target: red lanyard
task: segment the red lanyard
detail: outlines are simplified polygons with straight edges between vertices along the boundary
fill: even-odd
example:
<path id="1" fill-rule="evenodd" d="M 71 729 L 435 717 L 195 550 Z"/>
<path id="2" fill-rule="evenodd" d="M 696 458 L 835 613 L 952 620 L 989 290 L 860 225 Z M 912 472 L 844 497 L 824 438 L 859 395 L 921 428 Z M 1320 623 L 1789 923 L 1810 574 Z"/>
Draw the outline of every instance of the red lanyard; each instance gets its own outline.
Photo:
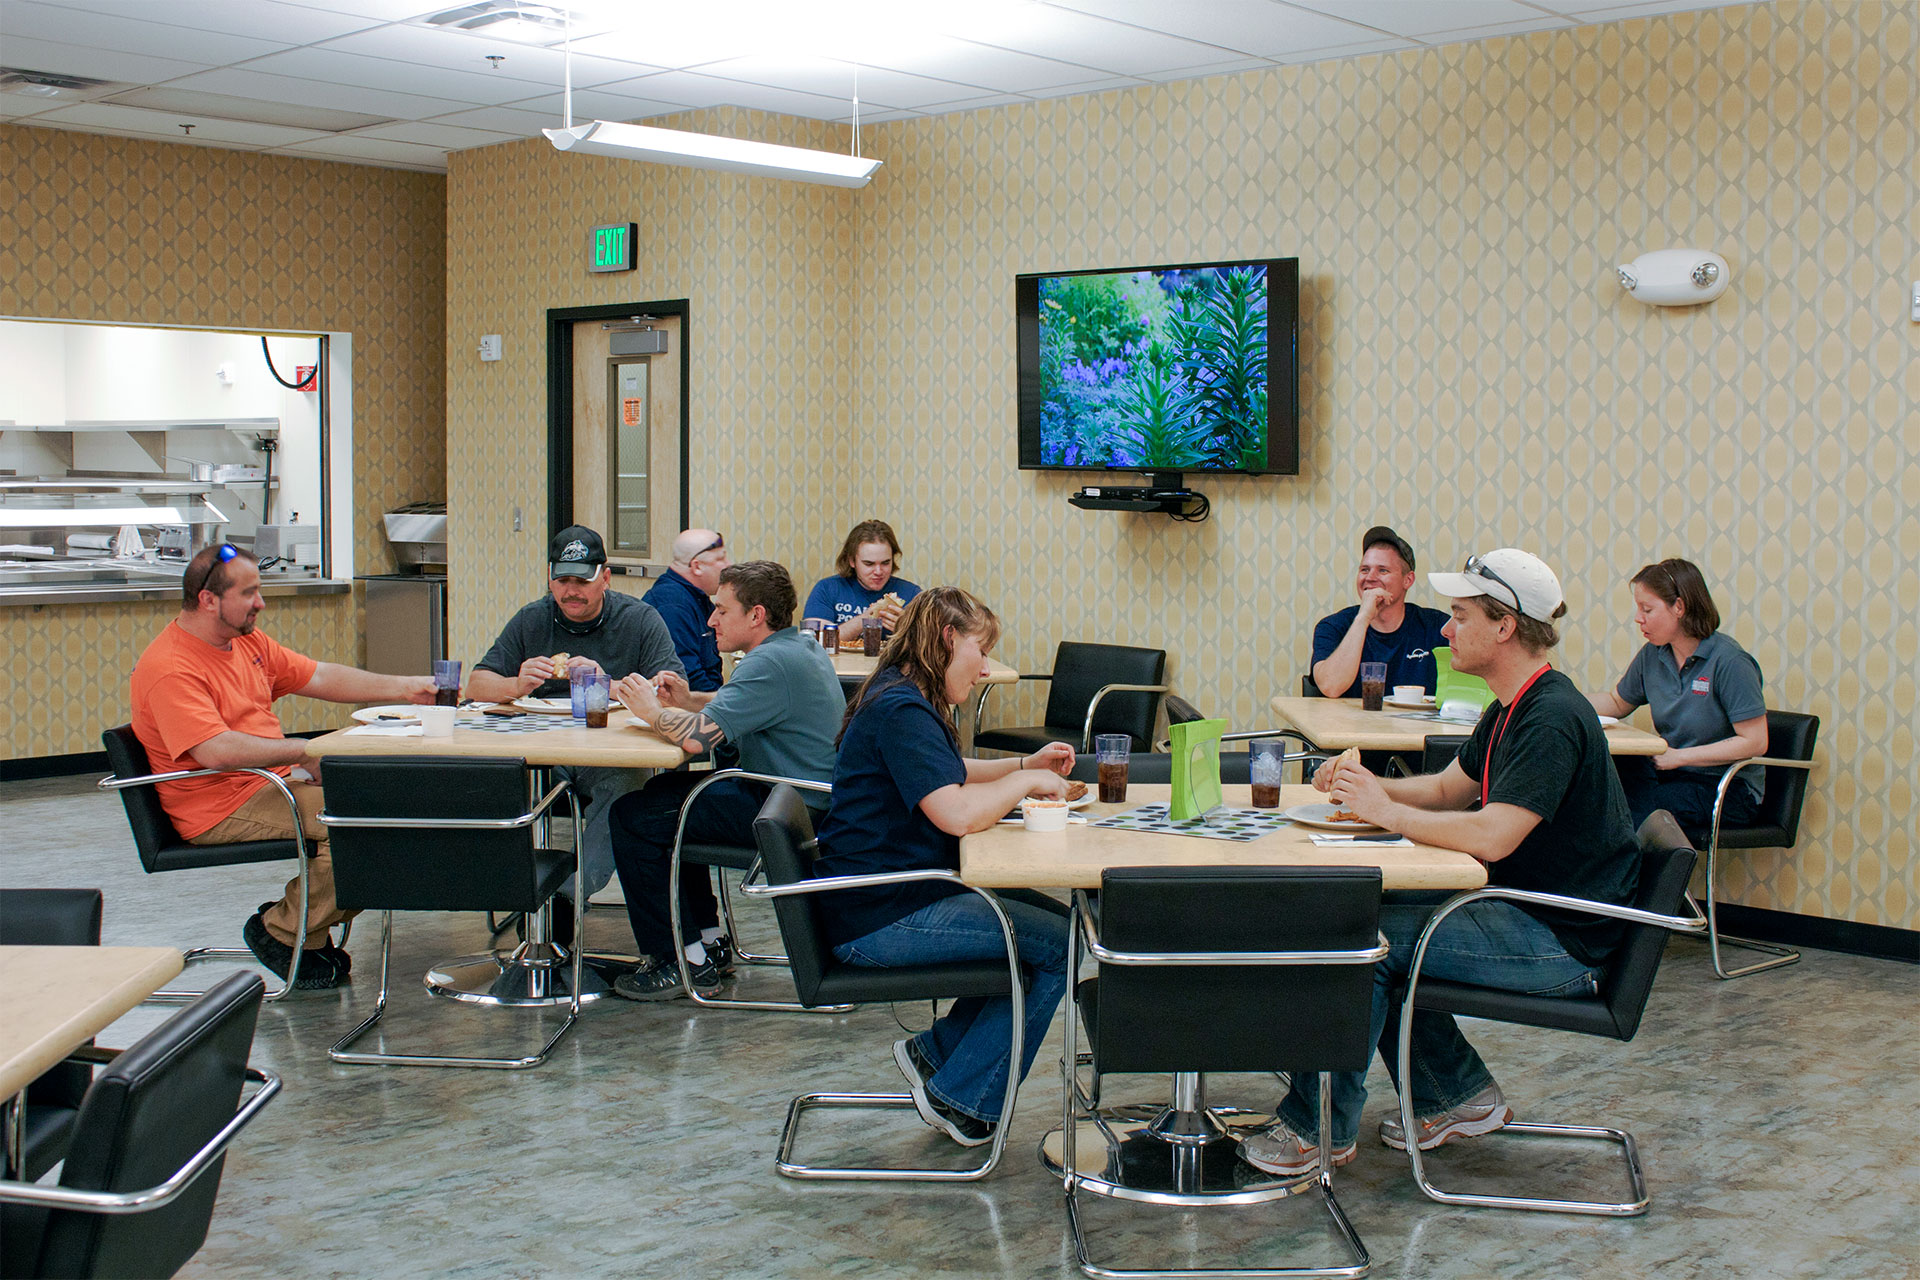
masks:
<path id="1" fill-rule="evenodd" d="M 1551 670 L 1551 663 L 1542 666 L 1522 685 L 1512 702 L 1506 707 L 1494 733 L 1490 737 L 1483 765 L 1481 784 L 1481 801 L 1483 810 L 1488 802 L 1491 773 L 1491 754 L 1503 735 L 1508 723 L 1524 695 L 1542 675 Z"/>

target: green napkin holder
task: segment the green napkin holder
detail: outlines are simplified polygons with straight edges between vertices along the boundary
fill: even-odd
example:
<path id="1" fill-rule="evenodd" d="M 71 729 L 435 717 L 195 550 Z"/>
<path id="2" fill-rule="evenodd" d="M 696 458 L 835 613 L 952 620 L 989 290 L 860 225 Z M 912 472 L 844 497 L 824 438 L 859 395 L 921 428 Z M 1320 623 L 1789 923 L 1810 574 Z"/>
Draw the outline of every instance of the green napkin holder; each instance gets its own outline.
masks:
<path id="1" fill-rule="evenodd" d="M 1222 737 L 1228 727 L 1225 719 L 1205 719 L 1170 725 L 1170 746 L 1172 757 L 1169 820 L 1175 822 L 1203 819 L 1215 810 L 1224 807 L 1219 758 Z"/>

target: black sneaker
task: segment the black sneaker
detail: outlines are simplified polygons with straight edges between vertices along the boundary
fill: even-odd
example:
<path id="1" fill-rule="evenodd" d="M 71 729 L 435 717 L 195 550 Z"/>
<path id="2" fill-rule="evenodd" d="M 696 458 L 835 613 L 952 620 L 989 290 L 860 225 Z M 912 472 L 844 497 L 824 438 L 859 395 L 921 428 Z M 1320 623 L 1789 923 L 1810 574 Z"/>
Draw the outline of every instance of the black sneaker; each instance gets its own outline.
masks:
<path id="1" fill-rule="evenodd" d="M 295 989 L 309 990 L 332 989 L 349 983 L 348 967 L 350 963 L 343 951 L 330 945 L 325 949 L 308 949 L 302 957 Z M 276 940 L 266 929 L 260 912 L 256 912 L 243 925 L 243 939 L 261 964 L 284 980 L 293 964 L 293 948 Z M 339 961 L 328 955 L 327 951 L 338 953 Z"/>
<path id="2" fill-rule="evenodd" d="M 932 1095 L 927 1088 L 926 1080 L 935 1073 L 913 1037 L 896 1041 L 894 1048 L 895 1063 L 908 1083 L 915 1108 L 925 1123 L 944 1133 L 962 1146 L 977 1146 L 992 1141 L 996 1127 L 994 1123 L 979 1119 L 950 1106 Z"/>
<path id="3" fill-rule="evenodd" d="M 679 967 L 671 962 L 661 962 L 615 977 L 614 992 L 625 998 L 637 1001 L 663 1001 L 683 998 L 688 994 L 681 982 Z M 706 962 L 690 965 L 692 981 L 697 988 L 708 989 L 719 986 L 720 976 L 710 957 Z"/>
<path id="4" fill-rule="evenodd" d="M 310 949 L 308 955 L 302 962 L 303 972 L 307 967 L 313 956 L 318 955 L 324 957 L 344 979 L 351 971 L 351 957 L 343 948 L 333 943 L 331 933 L 329 929 L 326 944 L 320 948 Z M 277 900 L 260 903 L 257 914 L 262 917 L 270 910 L 278 905 Z M 307 985 L 304 981 L 297 985 L 296 989 L 303 989 Z M 286 948 L 290 961 L 291 955 L 291 947 Z M 264 934 L 271 941 L 271 934 Z"/>
<path id="5" fill-rule="evenodd" d="M 719 975 L 732 975 L 735 971 L 735 954 L 730 938 L 723 935 L 716 940 L 703 943 L 708 959 Z"/>

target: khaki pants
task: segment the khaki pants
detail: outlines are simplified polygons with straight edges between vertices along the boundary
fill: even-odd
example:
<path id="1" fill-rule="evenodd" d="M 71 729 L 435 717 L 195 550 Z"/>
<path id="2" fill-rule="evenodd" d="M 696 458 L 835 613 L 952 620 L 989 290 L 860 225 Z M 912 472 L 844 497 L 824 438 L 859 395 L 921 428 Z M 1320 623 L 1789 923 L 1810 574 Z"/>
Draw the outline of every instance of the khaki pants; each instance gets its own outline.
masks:
<path id="1" fill-rule="evenodd" d="M 327 829 L 317 820 L 323 805 L 322 787 L 309 781 L 286 779 L 296 801 L 310 852 L 306 949 L 317 950 L 327 945 L 331 927 L 355 916 L 359 912 L 342 912 L 336 905 Z M 191 838 L 190 844 L 206 845 L 292 838 L 293 831 L 285 799 L 274 785 L 264 784 L 227 818 L 201 835 Z M 282 898 L 263 913 L 263 922 L 269 934 L 284 945 L 293 946 L 298 932 L 298 874 L 288 882 Z"/>

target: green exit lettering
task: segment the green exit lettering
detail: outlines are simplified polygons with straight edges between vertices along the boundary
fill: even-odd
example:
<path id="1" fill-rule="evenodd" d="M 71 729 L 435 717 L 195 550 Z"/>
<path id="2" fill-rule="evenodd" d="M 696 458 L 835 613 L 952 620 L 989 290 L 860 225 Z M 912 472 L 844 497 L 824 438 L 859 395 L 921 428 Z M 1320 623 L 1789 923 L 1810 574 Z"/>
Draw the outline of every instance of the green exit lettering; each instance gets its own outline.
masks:
<path id="1" fill-rule="evenodd" d="M 599 272 L 632 270 L 633 223 L 591 228 L 589 270 Z"/>

